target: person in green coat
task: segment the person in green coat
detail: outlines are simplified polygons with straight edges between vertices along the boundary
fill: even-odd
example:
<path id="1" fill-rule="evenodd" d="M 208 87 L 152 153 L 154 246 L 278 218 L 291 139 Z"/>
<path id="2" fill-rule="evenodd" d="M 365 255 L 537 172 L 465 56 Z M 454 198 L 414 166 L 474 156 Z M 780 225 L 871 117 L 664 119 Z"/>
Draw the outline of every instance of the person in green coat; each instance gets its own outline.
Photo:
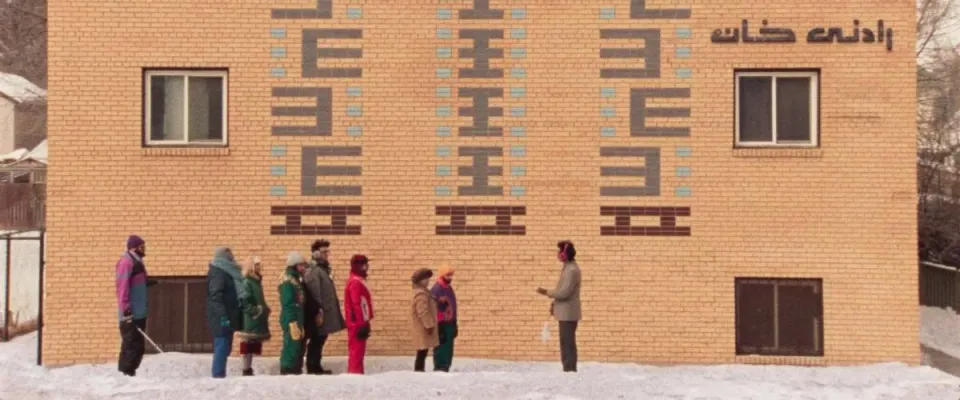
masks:
<path id="1" fill-rule="evenodd" d="M 242 303 L 243 321 L 242 327 L 237 335 L 242 341 L 240 347 L 240 352 L 243 358 L 243 376 L 253 376 L 252 362 L 253 356 L 262 354 L 262 342 L 269 340 L 271 336 L 269 329 L 269 317 L 271 310 L 265 301 L 262 284 L 261 266 L 259 257 L 252 257 L 250 261 L 246 264 L 243 272 L 244 278 L 243 284 L 249 297 Z"/>
<path id="2" fill-rule="evenodd" d="M 301 350 L 302 346 L 304 317 L 303 309 L 304 299 L 304 294 L 300 279 L 307 265 L 306 259 L 297 251 L 291 251 L 288 256 L 285 270 L 281 277 L 280 283 L 278 287 L 281 305 L 280 322 L 283 333 L 283 343 L 280 358 L 280 369 L 281 375 L 298 375 L 303 373 L 303 360 Z"/>

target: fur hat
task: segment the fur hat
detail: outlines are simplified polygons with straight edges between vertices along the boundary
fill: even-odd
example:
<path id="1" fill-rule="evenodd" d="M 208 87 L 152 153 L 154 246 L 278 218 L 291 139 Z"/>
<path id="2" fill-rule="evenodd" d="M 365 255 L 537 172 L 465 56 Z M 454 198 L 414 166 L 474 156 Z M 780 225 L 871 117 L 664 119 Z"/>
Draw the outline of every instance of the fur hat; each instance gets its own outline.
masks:
<path id="1" fill-rule="evenodd" d="M 411 283 L 415 284 L 425 279 L 429 279 L 433 276 L 433 272 L 426 268 L 420 268 L 413 273 L 411 277 Z"/>
<path id="2" fill-rule="evenodd" d="M 298 265 L 307 263 L 304 257 L 297 251 L 291 251 L 288 256 L 286 263 L 286 266 L 291 267 Z"/>

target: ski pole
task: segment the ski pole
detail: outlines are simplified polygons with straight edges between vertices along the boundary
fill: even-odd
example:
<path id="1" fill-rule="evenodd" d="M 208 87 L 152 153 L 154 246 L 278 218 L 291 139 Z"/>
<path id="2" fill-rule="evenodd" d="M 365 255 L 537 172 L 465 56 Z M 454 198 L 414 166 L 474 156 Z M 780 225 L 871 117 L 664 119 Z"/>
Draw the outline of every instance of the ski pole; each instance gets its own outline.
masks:
<path id="1" fill-rule="evenodd" d="M 164 353 L 162 349 L 142 330 L 138 327 L 137 328 L 138 332 L 148 341 L 149 341 L 152 346 L 155 347 L 158 352 L 162 354 Z"/>

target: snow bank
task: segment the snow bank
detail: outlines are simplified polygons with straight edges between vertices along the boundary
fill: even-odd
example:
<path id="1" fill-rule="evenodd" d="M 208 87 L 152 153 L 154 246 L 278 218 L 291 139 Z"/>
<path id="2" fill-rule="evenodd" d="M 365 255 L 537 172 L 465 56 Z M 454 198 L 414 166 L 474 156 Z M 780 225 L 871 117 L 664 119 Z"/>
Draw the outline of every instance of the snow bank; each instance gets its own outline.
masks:
<path id="1" fill-rule="evenodd" d="M 13 74 L 0 72 L 0 93 L 10 98 L 19 103 L 43 100 L 46 98 L 46 90 L 42 89 L 23 77 Z"/>
<path id="2" fill-rule="evenodd" d="M 960 360 L 960 317 L 951 308 L 944 308 L 921 306 L 920 314 L 921 322 L 920 343 L 926 346 L 938 350 Z"/>
<path id="3" fill-rule="evenodd" d="M 40 292 L 39 279 L 39 254 L 40 246 L 39 241 L 31 240 L 13 240 L 11 244 L 11 287 L 10 297 L 11 323 L 17 318 L 21 323 L 36 318 L 39 314 L 39 296 Z M 6 241 L 0 239 L 0 327 L 2 327 L 3 319 L 3 310 L 7 309 L 4 303 L 3 289 L 5 285 L 6 275 Z M 17 237 L 40 237 L 38 232 L 28 232 L 15 235 Z M 7 233 L 0 230 L 0 235 Z"/>
<path id="4" fill-rule="evenodd" d="M 255 360 L 256 377 L 239 377 L 240 361 L 231 358 L 227 380 L 209 379 L 210 356 L 171 353 L 147 357 L 136 378 L 128 378 L 115 372 L 115 365 L 81 365 L 51 370 L 31 365 L 36 337 L 33 333 L 0 346 L 0 399 L 214 399 L 218 400 L 323 398 L 328 399 L 492 399 L 507 400 L 588 399 L 592 400 L 621 399 L 908 399 L 915 400 L 957 398 L 960 394 L 960 379 L 927 367 L 911 367 L 901 364 L 882 364 L 851 368 L 824 368 L 764 366 L 652 367 L 628 364 L 581 363 L 579 374 L 563 374 L 558 363 L 525 363 L 456 359 L 453 373 L 411 373 L 413 358 L 371 358 L 367 360 L 368 375 L 302 376 L 293 377 L 269 376 L 277 373 L 278 366 L 275 358 Z M 324 358 L 326 366 L 339 373 L 345 369 L 345 359 L 338 357 Z"/>

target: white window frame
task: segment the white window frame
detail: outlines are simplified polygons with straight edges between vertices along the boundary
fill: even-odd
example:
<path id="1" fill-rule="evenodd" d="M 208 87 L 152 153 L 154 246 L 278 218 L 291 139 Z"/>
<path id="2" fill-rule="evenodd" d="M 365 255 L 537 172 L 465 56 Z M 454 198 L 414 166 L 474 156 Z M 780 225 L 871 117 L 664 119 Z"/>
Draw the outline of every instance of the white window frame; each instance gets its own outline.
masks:
<path id="1" fill-rule="evenodd" d="M 819 71 L 735 71 L 735 141 L 736 147 L 793 147 L 810 148 L 819 146 Z M 810 78 L 809 100 L 810 108 L 810 123 L 809 142 L 783 141 L 778 143 L 777 136 L 777 78 Z M 740 81 L 742 77 L 762 77 L 771 78 L 772 89 L 771 94 L 771 118 L 772 124 L 771 141 L 741 141 L 740 122 Z"/>
<path id="2" fill-rule="evenodd" d="M 167 70 L 159 69 L 153 70 L 147 69 L 144 75 L 144 144 L 149 147 L 176 146 L 203 147 L 225 147 L 228 143 L 228 104 L 229 100 L 228 91 L 228 70 Z M 193 142 L 189 141 L 189 82 L 191 77 L 217 77 L 222 78 L 222 91 L 223 95 L 222 108 L 222 137 L 219 142 L 213 141 Z M 152 78 L 157 76 L 175 76 L 184 78 L 184 91 L 186 95 L 184 103 L 184 140 L 152 140 L 151 130 L 152 112 Z"/>

